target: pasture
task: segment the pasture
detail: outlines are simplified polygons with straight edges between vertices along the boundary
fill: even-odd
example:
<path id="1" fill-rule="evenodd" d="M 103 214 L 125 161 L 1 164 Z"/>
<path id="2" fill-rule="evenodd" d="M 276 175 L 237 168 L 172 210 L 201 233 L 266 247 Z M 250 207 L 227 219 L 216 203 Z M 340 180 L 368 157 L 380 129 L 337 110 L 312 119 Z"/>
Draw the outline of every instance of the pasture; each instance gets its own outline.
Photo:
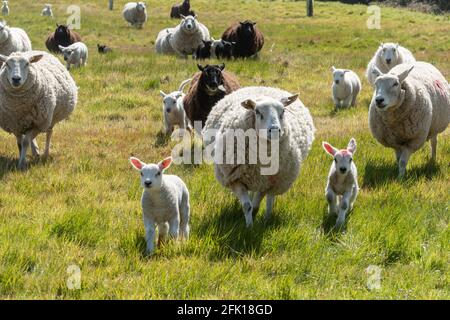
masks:
<path id="1" fill-rule="evenodd" d="M 259 58 L 226 62 L 226 70 L 236 73 L 242 86 L 265 85 L 300 93 L 300 98 L 312 113 L 317 132 L 312 150 L 291 190 L 277 199 L 272 220 L 264 222 L 262 209 L 252 229 L 246 229 L 244 216 L 235 197 L 216 182 L 212 165 L 173 165 L 168 173 L 178 174 L 186 183 L 191 193 L 191 239 L 184 244 L 169 243 L 150 258 L 145 256 L 144 230 L 140 205 L 141 189 L 138 176 L 127 160 L 131 154 L 149 162 L 156 162 L 168 156 L 176 143 L 165 139 L 160 132 L 163 127 L 159 90 L 170 92 L 197 70 L 196 61 L 155 55 L 154 44 L 157 33 L 163 28 L 176 25 L 177 21 L 169 19 L 170 6 L 179 0 L 148 1 L 149 20 L 141 31 L 128 27 L 120 14 L 125 1 L 115 1 L 115 11 L 108 11 L 108 1 L 52 1 L 55 20 L 40 16 L 44 1 L 10 0 L 11 15 L 6 18 L 9 25 L 23 28 L 29 33 L 34 49 L 45 50 L 45 38 L 55 27 L 55 22 L 65 23 L 67 5 L 73 4 L 81 6 L 81 34 L 90 51 L 87 68 L 71 71 L 80 89 L 78 106 L 70 119 L 55 127 L 50 160 L 45 163 L 33 160 L 27 172 L 16 171 L 18 153 L 14 137 L 0 131 L 0 299 L 237 299 L 450 299 L 450 129 L 439 137 L 437 165 L 428 164 L 430 144 L 412 156 L 405 180 L 398 181 L 394 152 L 377 143 L 368 129 L 368 106 L 373 93 L 364 76 L 365 68 L 380 42 L 398 42 L 412 51 L 417 59 L 434 63 L 448 79 L 450 75 L 450 16 L 437 16 L 386 7 L 381 8 L 381 30 L 367 30 L 367 6 L 325 2 L 315 2 L 315 18 L 306 18 L 305 2 L 261 1 L 249 0 L 191 1 L 200 21 L 218 38 L 230 23 L 236 20 L 254 19 L 267 39 Z M 320 143 L 324 140 L 343 148 L 352 136 L 359 142 L 355 159 L 359 172 L 360 193 L 344 233 L 329 233 L 324 192 L 331 159 L 323 150 Z M 356 108 L 334 112 L 331 96 L 331 65 L 353 69 L 362 79 L 363 89 Z M 70 265 L 81 270 L 81 288 L 72 290 L 66 285 L 72 276 Z M 98 55 L 96 43 L 105 43 L 115 51 L 110 55 Z M 382 278 L 378 290 L 369 285 L 378 275 Z M 45 137 L 41 136 L 37 139 L 42 147 Z"/>

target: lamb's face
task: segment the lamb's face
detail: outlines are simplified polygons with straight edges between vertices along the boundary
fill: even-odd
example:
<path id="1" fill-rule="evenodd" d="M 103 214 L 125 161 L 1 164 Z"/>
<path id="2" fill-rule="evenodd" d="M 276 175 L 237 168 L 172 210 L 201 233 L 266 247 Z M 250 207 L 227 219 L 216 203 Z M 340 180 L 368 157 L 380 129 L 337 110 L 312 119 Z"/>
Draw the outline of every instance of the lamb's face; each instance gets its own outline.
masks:
<path id="1" fill-rule="evenodd" d="M 0 23 L 0 43 L 1 43 L 7 40 L 9 36 L 9 29 L 7 25 L 1 22 Z"/>
<path id="2" fill-rule="evenodd" d="M 196 20 L 196 17 L 190 16 L 186 16 L 188 17 L 184 17 L 181 23 L 181 28 L 184 32 L 189 33 L 194 33 L 196 32 L 198 28 L 198 24 Z"/>
<path id="3" fill-rule="evenodd" d="M 386 43 L 388 44 L 382 44 L 381 47 L 380 56 L 381 54 L 381 60 L 384 65 L 389 68 L 389 69 L 398 64 L 398 44 L 390 43 Z"/>
<path id="4" fill-rule="evenodd" d="M 143 2 L 138 2 L 136 6 L 136 10 L 139 12 L 144 12 L 146 9 L 146 4 Z"/>
<path id="5" fill-rule="evenodd" d="M 338 175 L 346 176 L 351 170 L 352 165 L 353 161 L 353 156 L 356 151 L 356 141 L 353 137 L 349 143 L 346 149 L 339 150 L 334 147 L 327 142 L 323 142 L 323 147 L 325 151 L 329 154 L 334 157 L 334 161 L 333 165 Z"/>
<path id="6" fill-rule="evenodd" d="M 169 94 L 165 94 L 162 90 L 160 93 L 163 98 L 164 112 L 170 114 L 173 110 L 177 109 L 177 103 L 178 99 L 183 97 L 184 95 L 183 93 L 179 91 L 175 91 Z"/>
<path id="7" fill-rule="evenodd" d="M 171 157 L 165 159 L 157 164 L 146 164 L 135 157 L 130 158 L 130 162 L 134 168 L 140 172 L 141 180 L 141 184 L 144 190 L 157 190 L 161 188 L 162 184 L 162 180 L 163 172 L 171 165 L 172 161 Z"/>
<path id="8" fill-rule="evenodd" d="M 67 61 L 71 60 L 72 54 L 73 56 L 74 50 L 72 49 L 67 47 L 59 46 L 59 48 L 61 51 L 63 55 L 65 61 Z"/>
<path id="9" fill-rule="evenodd" d="M 344 83 L 345 79 L 345 76 L 348 71 L 349 70 L 341 69 L 335 69 L 334 67 L 332 68 L 333 74 L 333 81 L 335 85 L 339 85 Z"/>
<path id="10" fill-rule="evenodd" d="M 2 70 L 2 72 L 6 72 L 7 79 L 12 87 L 18 89 L 22 87 L 26 82 L 28 78 L 29 74 L 30 64 L 38 62 L 43 56 L 42 54 L 35 54 L 34 56 L 28 57 L 22 55 L 18 56 L 14 55 L 8 57 L 0 55 L 0 62 L 4 63 Z"/>

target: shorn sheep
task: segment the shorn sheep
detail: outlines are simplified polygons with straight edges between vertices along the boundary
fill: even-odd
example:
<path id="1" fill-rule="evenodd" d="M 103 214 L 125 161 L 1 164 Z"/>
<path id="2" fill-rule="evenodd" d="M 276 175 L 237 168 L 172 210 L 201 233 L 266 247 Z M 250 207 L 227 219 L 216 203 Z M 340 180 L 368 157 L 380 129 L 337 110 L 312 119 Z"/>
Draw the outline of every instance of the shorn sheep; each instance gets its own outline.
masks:
<path id="1" fill-rule="evenodd" d="M 163 108 L 164 128 L 165 134 L 169 134 L 173 132 L 176 125 L 178 125 L 181 131 L 187 130 L 191 131 L 191 126 L 185 112 L 183 104 L 183 100 L 185 96 L 183 91 L 185 86 L 190 83 L 193 79 L 187 79 L 181 83 L 178 90 L 167 94 L 162 91 L 159 92 L 163 98 Z"/>
<path id="2" fill-rule="evenodd" d="M 146 241 L 146 253 L 151 255 L 154 251 L 155 233 L 157 225 L 159 234 L 158 245 L 166 239 L 168 234 L 175 239 L 181 238 L 187 240 L 189 236 L 189 223 L 190 215 L 189 192 L 184 182 L 177 176 L 164 174 L 165 170 L 168 169 L 172 162 L 172 158 L 167 158 L 156 164 L 146 164 L 133 156 L 130 160 L 133 167 L 140 172 L 141 180 L 141 184 L 144 190 L 142 195 L 141 202 L 144 224 L 146 233 L 145 237 Z"/>
<path id="3" fill-rule="evenodd" d="M 345 108 L 356 105 L 357 96 L 361 90 L 361 82 L 358 76 L 353 71 L 344 69 L 337 69 L 333 66 L 331 69 L 333 73 L 333 84 L 332 86 L 333 100 L 337 111 L 340 107 Z"/>
<path id="4" fill-rule="evenodd" d="M 240 88 L 239 83 L 235 75 L 229 72 L 225 71 L 225 64 L 220 65 L 208 65 L 204 66 L 198 65 L 200 71 L 193 76 L 193 79 L 190 87 L 183 102 L 186 113 L 189 119 L 194 126 L 195 129 L 200 130 L 200 126 L 196 126 L 196 122 L 201 122 L 201 128 L 205 123 L 207 118 L 213 106 L 226 95 Z"/>
<path id="5" fill-rule="evenodd" d="M 210 41 L 210 34 L 208 29 L 203 24 L 198 21 L 196 16 L 188 16 L 186 17 L 182 16 L 182 20 L 183 19 L 179 25 L 173 29 L 173 33 L 170 38 L 169 41 L 172 48 L 176 54 L 182 57 L 186 57 L 188 55 L 192 55 L 203 41 Z"/>
<path id="6" fill-rule="evenodd" d="M 53 17 L 52 5 L 50 4 L 45 4 L 43 9 L 41 13 L 41 16 Z"/>
<path id="7" fill-rule="evenodd" d="M 175 5 L 172 6 L 171 11 L 170 17 L 172 18 L 176 18 L 180 19 L 182 15 L 187 16 L 192 15 L 190 16 L 195 16 L 195 12 L 191 10 L 190 9 L 190 0 L 184 0 L 181 4 Z"/>
<path id="8" fill-rule="evenodd" d="M 385 73 L 389 72 L 394 66 L 404 63 L 411 63 L 416 61 L 412 53 L 407 49 L 401 46 L 397 43 L 381 43 L 376 52 L 367 66 L 366 75 L 369 83 L 374 87 L 375 80 L 377 76 L 374 73 L 375 67 L 382 72 Z"/>
<path id="9" fill-rule="evenodd" d="M 399 178 L 404 177 L 408 161 L 411 155 L 422 147 L 426 141 L 431 140 L 431 160 L 436 161 L 437 138 L 438 134 L 444 132 L 450 121 L 450 87 L 443 75 L 431 64 L 424 62 L 417 62 L 398 65 L 385 75 L 375 67 L 374 71 L 377 76 L 375 83 L 375 91 L 369 109 L 369 123 L 372 134 L 384 147 L 394 148 L 399 169 Z"/>
<path id="10" fill-rule="evenodd" d="M 69 29 L 68 25 L 60 25 L 56 24 L 56 30 L 47 37 L 46 44 L 47 49 L 51 52 L 57 53 L 61 53 L 59 46 L 67 47 L 71 45 L 76 42 L 82 42 L 81 37 L 78 33 L 74 31 Z"/>
<path id="11" fill-rule="evenodd" d="M 88 57 L 88 49 L 86 45 L 81 42 L 77 42 L 67 47 L 59 46 L 59 48 L 61 51 L 64 57 L 64 59 L 67 65 L 67 69 L 70 70 L 71 65 L 73 65 L 77 68 L 86 66 Z"/>
<path id="12" fill-rule="evenodd" d="M 298 176 L 302 162 L 306 159 L 313 143 L 315 130 L 312 118 L 308 110 L 298 98 L 298 96 L 279 89 L 266 87 L 246 87 L 232 93 L 218 102 L 211 112 L 206 122 L 203 134 L 206 148 L 214 148 L 215 157 L 222 153 L 220 146 L 228 145 L 229 134 L 241 132 L 244 136 L 253 132 L 258 143 L 250 138 L 241 148 L 233 148 L 234 155 L 232 163 L 215 161 L 214 165 L 216 179 L 225 187 L 230 188 L 240 201 L 244 212 L 247 228 L 253 224 L 253 214 L 257 213 L 262 199 L 267 195 L 265 218 L 271 218 L 275 197 L 288 191 Z M 273 162 L 278 162 L 278 166 L 270 164 L 275 168 L 270 168 L 261 156 L 251 162 L 251 155 L 256 153 L 255 145 L 259 144 L 259 153 L 268 142 Z M 243 161 L 236 160 L 238 150 L 243 156 Z M 226 147 L 223 153 L 225 159 L 229 151 Z M 278 150 L 271 148 L 272 142 L 278 146 Z M 249 191 L 254 192 L 253 200 L 249 195 Z"/>
<path id="13" fill-rule="evenodd" d="M 132 26 L 141 29 L 143 26 L 147 21 L 147 13 L 146 6 L 145 2 L 130 2 L 126 4 L 125 5 L 122 13 L 125 20 Z"/>
<path id="14" fill-rule="evenodd" d="M 250 57 L 258 54 L 258 53 L 262 48 L 264 44 L 264 37 L 260 30 L 256 26 L 256 22 L 248 21 L 234 23 L 232 26 L 231 26 L 224 32 L 222 36 L 222 40 L 236 43 L 233 50 L 233 56 L 237 58 Z"/>
<path id="15" fill-rule="evenodd" d="M 9 6 L 8 5 L 8 1 L 6 0 L 4 0 L 3 3 L 1 11 L 2 11 L 2 15 L 4 16 L 8 16 L 10 12 Z"/>
<path id="16" fill-rule="evenodd" d="M 7 56 L 14 52 L 24 52 L 32 50 L 31 42 L 28 36 L 24 30 L 19 28 L 10 27 L 4 22 L 0 22 L 0 54 Z"/>
<path id="17" fill-rule="evenodd" d="M 333 162 L 329 172 L 327 186 L 325 191 L 325 195 L 328 203 L 328 212 L 331 217 L 337 215 L 336 228 L 340 228 L 344 225 L 347 212 L 351 211 L 358 194 L 359 188 L 357 178 L 357 169 L 352 157 L 356 151 L 356 141 L 353 137 L 348 144 L 347 149 L 338 150 L 327 142 L 323 142 L 323 147 L 326 152 L 333 157 Z"/>
<path id="18" fill-rule="evenodd" d="M 26 154 L 30 143 L 34 157 L 40 153 L 35 139 L 39 133 L 47 133 L 44 159 L 49 156 L 50 143 L 54 126 L 71 115 L 77 103 L 77 86 L 68 72 L 55 56 L 47 53 L 36 51 L 22 53 L 16 52 L 7 57 L 0 54 L 0 61 L 4 63 L 0 71 L 0 127 L 16 136 L 20 156 L 18 168 L 26 169 Z"/>

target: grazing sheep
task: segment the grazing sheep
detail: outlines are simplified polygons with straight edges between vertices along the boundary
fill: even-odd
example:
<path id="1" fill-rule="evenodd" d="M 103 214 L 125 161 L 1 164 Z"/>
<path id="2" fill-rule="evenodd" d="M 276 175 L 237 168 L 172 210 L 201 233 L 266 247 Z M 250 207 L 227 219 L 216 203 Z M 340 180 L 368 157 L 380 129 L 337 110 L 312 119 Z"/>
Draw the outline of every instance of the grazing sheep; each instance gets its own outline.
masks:
<path id="1" fill-rule="evenodd" d="M 314 139 L 314 125 L 309 111 L 298 98 L 298 96 L 279 89 L 266 87 L 247 87 L 236 91 L 225 97 L 214 106 L 206 122 L 203 132 L 206 148 L 214 147 L 215 156 L 221 155 L 220 147 L 228 144 L 227 138 L 234 132 L 250 136 L 241 148 L 233 148 L 234 154 L 232 158 L 236 161 L 222 163 L 215 161 L 214 165 L 216 178 L 223 186 L 231 189 L 241 202 L 248 228 L 253 224 L 253 214 L 257 213 L 262 199 L 267 196 L 265 217 L 270 218 L 273 208 L 275 197 L 288 191 L 298 176 L 302 161 L 306 159 Z M 262 146 L 273 151 L 274 161 L 278 161 L 278 166 L 270 169 L 261 157 L 251 162 L 251 154 L 256 155 L 256 145 L 261 153 Z M 270 146 L 273 141 L 278 146 L 278 152 Z M 249 191 L 255 192 L 253 199 L 250 199 Z M 238 150 L 242 154 L 241 162 L 237 154 Z M 252 132 L 256 137 L 251 140 Z M 224 154 L 224 158 L 229 156 Z"/>
<path id="2" fill-rule="evenodd" d="M 7 56 L 14 52 L 24 52 L 32 50 L 31 43 L 30 39 L 26 33 L 23 29 L 11 27 L 7 26 L 5 22 L 0 22 L 0 54 Z"/>
<path id="3" fill-rule="evenodd" d="M 163 98 L 163 113 L 165 129 L 165 134 L 171 134 L 174 130 L 174 126 L 178 125 L 182 131 L 187 130 L 191 131 L 191 126 L 185 112 L 183 104 L 183 100 L 185 96 L 183 89 L 193 79 L 188 79 L 182 82 L 178 90 L 171 93 L 167 94 L 162 91 L 159 92 Z"/>
<path id="4" fill-rule="evenodd" d="M 130 2 L 126 4 L 125 5 L 123 11 L 123 16 L 126 21 L 132 26 L 137 28 L 140 29 L 144 26 L 142 25 L 147 22 L 147 13 L 146 6 L 145 2 Z"/>
<path id="5" fill-rule="evenodd" d="M 101 54 L 104 54 L 112 52 L 112 49 L 106 45 L 102 45 L 98 44 L 97 45 L 98 52 Z"/>
<path id="6" fill-rule="evenodd" d="M 233 56 L 237 58 L 244 57 L 250 57 L 256 55 L 262 48 L 264 44 L 264 36 L 256 26 L 256 22 L 248 21 L 241 22 L 236 22 L 226 30 L 222 36 L 222 40 L 236 43 L 233 52 Z"/>
<path id="7" fill-rule="evenodd" d="M 203 41 L 210 41 L 210 35 L 208 29 L 204 25 L 197 21 L 196 16 L 188 16 L 186 17 L 182 16 L 182 20 L 183 19 L 179 25 L 173 29 L 173 33 L 169 39 L 170 44 L 177 55 L 184 57 L 188 55 L 192 55 Z"/>
<path id="8" fill-rule="evenodd" d="M 172 6 L 171 11 L 170 17 L 172 18 L 176 18 L 180 19 L 182 15 L 187 16 L 192 15 L 190 16 L 195 16 L 195 12 L 191 10 L 190 9 L 190 0 L 184 0 L 181 4 Z"/>
<path id="9" fill-rule="evenodd" d="M 49 156 L 50 142 L 54 126 L 59 122 L 69 117 L 77 104 L 77 86 L 68 72 L 55 56 L 44 52 L 36 51 L 12 53 L 9 57 L 0 55 L 0 60 L 3 64 L 0 73 L 0 127 L 16 136 L 20 157 L 18 165 L 20 169 L 26 169 L 26 155 L 28 147 L 31 143 L 33 155 L 38 156 L 39 152 L 35 139 L 38 134 L 46 132 L 47 137 L 44 158 Z"/>
<path id="10" fill-rule="evenodd" d="M 332 69 L 333 75 L 333 83 L 332 87 L 333 99 L 335 106 L 336 110 L 342 107 L 345 108 L 356 105 L 356 100 L 358 95 L 361 90 L 361 82 L 357 74 L 350 70 L 342 69 L 336 69 L 333 65 Z"/>
<path id="11" fill-rule="evenodd" d="M 347 212 L 351 211 L 358 194 L 359 188 L 357 178 L 357 169 L 352 157 L 356 151 L 356 140 L 352 137 L 346 149 L 338 150 L 326 142 L 322 143 L 324 150 L 334 158 L 328 177 L 328 181 L 325 194 L 328 204 L 328 212 L 330 216 L 336 215 L 338 216 L 335 227 L 338 228 L 342 227 L 345 222 Z"/>
<path id="12" fill-rule="evenodd" d="M 450 86 L 440 71 L 430 64 L 425 62 L 417 62 L 398 65 L 385 75 L 375 67 L 374 74 L 378 76 L 375 81 L 375 91 L 369 109 L 369 123 L 372 134 L 384 147 L 394 148 L 399 169 L 399 177 L 402 178 L 405 174 L 408 161 L 411 155 L 422 147 L 427 140 L 431 140 L 431 160 L 436 161 L 437 135 L 445 131 L 450 121 Z"/>
<path id="13" fill-rule="evenodd" d="M 44 16 L 53 17 L 52 5 L 50 4 L 45 4 L 43 9 L 41 13 L 41 16 Z"/>
<path id="14" fill-rule="evenodd" d="M 379 47 L 369 63 L 366 72 L 366 76 L 370 84 L 374 87 L 376 76 L 373 72 L 375 68 L 374 67 L 378 68 L 381 72 L 386 73 L 390 71 L 394 66 L 404 63 L 411 63 L 416 61 L 412 53 L 407 49 L 401 46 L 397 43 L 381 43 Z"/>
<path id="15" fill-rule="evenodd" d="M 239 82 L 234 74 L 224 71 L 225 65 L 206 65 L 205 67 L 198 65 L 200 71 L 194 75 L 190 88 L 184 99 L 183 103 L 188 117 L 192 124 L 194 124 L 194 128 L 199 129 L 195 124 L 196 121 L 201 121 L 201 128 L 205 123 L 207 118 L 213 106 L 226 95 L 240 88 Z"/>
<path id="16" fill-rule="evenodd" d="M 201 60 L 210 59 L 211 57 L 211 49 L 212 41 L 208 41 L 202 40 L 202 44 L 199 45 L 196 51 L 193 56 L 195 58 L 193 59 Z"/>
<path id="17" fill-rule="evenodd" d="M 82 42 L 81 37 L 78 33 L 74 31 L 69 29 L 68 25 L 60 25 L 56 24 L 57 27 L 55 31 L 49 35 L 45 43 L 48 50 L 55 53 L 61 53 L 59 46 L 67 47 L 71 45 L 76 42 Z"/>
<path id="18" fill-rule="evenodd" d="M 59 46 L 59 48 L 61 51 L 63 55 L 67 65 L 67 69 L 70 70 L 70 66 L 73 65 L 77 68 L 86 66 L 87 62 L 88 54 L 88 49 L 86 45 L 81 42 L 77 42 L 67 47 Z"/>
<path id="19" fill-rule="evenodd" d="M 3 2 L 2 9 L 2 15 L 4 16 L 8 16 L 10 11 L 8 4 L 8 1 L 4 0 Z"/>
<path id="20" fill-rule="evenodd" d="M 175 55 L 176 53 L 172 47 L 170 40 L 173 35 L 174 31 L 174 28 L 167 28 L 160 31 L 155 42 L 155 49 L 158 54 L 171 55 Z"/>
<path id="21" fill-rule="evenodd" d="M 146 241 L 146 254 L 152 254 L 154 250 L 155 232 L 156 226 L 158 226 L 159 237 L 157 245 L 166 240 L 168 234 L 175 239 L 181 238 L 187 240 L 189 236 L 189 223 L 190 215 L 189 192 L 184 182 L 177 176 L 164 174 L 165 170 L 169 168 L 172 162 L 172 158 L 167 158 L 157 164 L 146 164 L 136 158 L 131 157 L 130 161 L 133 167 L 140 172 L 141 178 L 141 184 L 144 190 L 142 195 L 141 202 L 144 224 L 146 233 L 145 237 Z"/>

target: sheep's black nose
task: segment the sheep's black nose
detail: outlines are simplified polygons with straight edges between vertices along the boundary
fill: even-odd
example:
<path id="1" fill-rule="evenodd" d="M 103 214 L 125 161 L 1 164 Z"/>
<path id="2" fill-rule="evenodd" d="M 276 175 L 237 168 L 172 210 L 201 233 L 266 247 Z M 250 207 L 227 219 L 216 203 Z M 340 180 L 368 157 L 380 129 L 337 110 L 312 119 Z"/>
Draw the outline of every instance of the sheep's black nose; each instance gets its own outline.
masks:
<path id="1" fill-rule="evenodd" d="M 335 83 L 338 84 L 339 84 L 339 80 L 335 80 Z"/>
<path id="2" fill-rule="evenodd" d="M 377 105 L 379 105 L 383 104 L 384 100 L 384 98 L 376 98 L 375 100 Z"/>
<path id="3" fill-rule="evenodd" d="M 386 59 L 387 64 L 390 64 L 392 60 L 390 59 Z"/>
<path id="4" fill-rule="evenodd" d="M 146 187 L 150 187 L 152 184 L 152 182 L 150 181 L 145 181 L 145 183 L 144 183 Z"/>
<path id="5" fill-rule="evenodd" d="M 344 174 L 345 172 L 346 174 L 347 169 L 345 167 L 341 167 L 343 168 L 340 168 L 340 172 Z"/>
<path id="6" fill-rule="evenodd" d="M 20 84 L 21 79 L 22 78 L 18 76 L 14 76 L 13 78 L 12 76 L 12 81 L 14 85 L 16 85 Z"/>
<path id="7" fill-rule="evenodd" d="M 168 113 L 172 112 L 171 111 L 171 109 L 167 108 L 166 111 Z"/>

